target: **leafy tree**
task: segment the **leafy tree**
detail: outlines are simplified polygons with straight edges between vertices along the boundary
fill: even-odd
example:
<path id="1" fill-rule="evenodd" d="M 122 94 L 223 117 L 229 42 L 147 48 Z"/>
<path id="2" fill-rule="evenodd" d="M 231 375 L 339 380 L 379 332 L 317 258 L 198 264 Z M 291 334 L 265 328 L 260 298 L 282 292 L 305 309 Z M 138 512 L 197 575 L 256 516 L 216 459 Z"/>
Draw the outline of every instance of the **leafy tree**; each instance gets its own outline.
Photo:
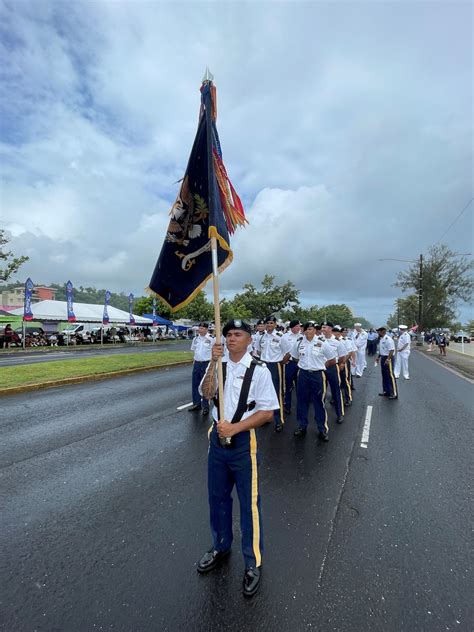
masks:
<path id="1" fill-rule="evenodd" d="M 464 257 L 459 257 L 444 244 L 431 247 L 424 262 L 423 271 L 422 293 L 423 303 L 422 328 L 446 327 L 456 318 L 456 307 L 459 302 L 467 302 L 471 300 L 474 283 L 471 273 L 472 263 Z M 419 283 L 419 264 L 414 264 L 407 270 L 398 273 L 395 285 L 405 291 L 412 289 L 418 291 Z"/>
<path id="2" fill-rule="evenodd" d="M 263 318 L 270 315 L 275 314 L 286 308 L 291 308 L 299 306 L 299 292 L 291 281 L 288 281 L 284 284 L 280 286 L 274 284 L 275 277 L 270 275 L 265 275 L 262 281 L 262 290 L 257 290 L 253 284 L 246 284 L 243 286 L 244 292 L 235 296 L 234 301 L 239 305 L 246 308 L 250 312 L 254 318 Z"/>
<path id="3" fill-rule="evenodd" d="M 389 315 L 387 322 L 387 325 L 391 328 L 397 327 L 400 324 L 404 324 L 409 327 L 418 321 L 418 297 L 415 293 L 404 298 L 398 298 L 395 302 L 395 306 L 394 313 Z"/>
<path id="4" fill-rule="evenodd" d="M 248 309 L 237 297 L 231 300 L 225 299 L 220 300 L 221 320 L 223 324 L 229 320 L 236 318 L 245 319 L 247 320 L 250 319 L 254 316 L 249 309 Z"/>
<path id="5" fill-rule="evenodd" d="M 326 320 L 342 326 L 352 326 L 354 322 L 354 317 L 351 309 L 344 304 L 330 304 L 322 307 L 317 310 L 313 318 L 320 323 Z"/>
<path id="6" fill-rule="evenodd" d="M 174 313 L 173 318 L 176 320 L 181 318 L 196 321 L 212 321 L 214 318 L 214 308 L 212 303 L 207 300 L 204 291 L 200 291 L 198 295 L 193 300 L 193 301 L 183 308 Z"/>
<path id="7" fill-rule="evenodd" d="M 0 268 L 0 281 L 7 281 L 12 275 L 18 271 L 22 264 L 29 260 L 28 256 L 15 257 L 13 253 L 5 248 L 6 244 L 8 244 L 10 240 L 3 229 L 0 229 L 0 260 L 3 267 Z"/>

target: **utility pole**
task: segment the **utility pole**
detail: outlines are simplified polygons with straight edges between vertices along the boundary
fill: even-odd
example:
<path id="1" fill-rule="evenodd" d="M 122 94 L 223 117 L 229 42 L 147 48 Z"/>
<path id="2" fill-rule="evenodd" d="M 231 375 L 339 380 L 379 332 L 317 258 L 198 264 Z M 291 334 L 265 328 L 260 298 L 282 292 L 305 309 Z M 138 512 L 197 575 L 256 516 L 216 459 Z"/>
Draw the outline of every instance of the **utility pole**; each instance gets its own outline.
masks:
<path id="1" fill-rule="evenodd" d="M 420 254 L 419 263 L 419 281 L 418 304 L 418 326 L 420 333 L 422 328 L 423 308 L 423 256 L 424 255 Z"/>

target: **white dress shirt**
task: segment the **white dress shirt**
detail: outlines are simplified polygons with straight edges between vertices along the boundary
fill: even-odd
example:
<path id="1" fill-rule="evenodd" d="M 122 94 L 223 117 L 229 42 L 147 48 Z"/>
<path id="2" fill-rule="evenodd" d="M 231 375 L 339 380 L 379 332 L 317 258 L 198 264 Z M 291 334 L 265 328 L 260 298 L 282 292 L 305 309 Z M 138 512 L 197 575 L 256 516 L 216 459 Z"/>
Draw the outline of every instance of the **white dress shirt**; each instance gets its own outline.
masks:
<path id="1" fill-rule="evenodd" d="M 265 332 L 263 336 L 261 337 L 259 342 L 260 358 L 265 362 L 281 362 L 285 354 L 284 353 L 281 346 L 281 342 L 282 336 L 274 331 L 271 333 Z"/>
<path id="2" fill-rule="evenodd" d="M 380 356 L 388 356 L 390 351 L 395 351 L 395 345 L 393 340 L 387 333 L 380 339 L 379 348 L 379 352 Z"/>
<path id="3" fill-rule="evenodd" d="M 333 334 L 330 338 L 326 338 L 326 342 L 334 349 L 337 357 L 338 360 L 339 358 L 347 355 L 346 347 L 344 343 L 340 340 L 338 340 Z"/>
<path id="4" fill-rule="evenodd" d="M 411 339 L 410 335 L 406 332 L 402 333 L 404 334 L 401 334 L 398 340 L 397 345 L 397 349 L 399 349 L 404 346 L 407 345 L 403 350 L 398 352 L 405 354 L 409 354 L 411 350 Z"/>
<path id="5" fill-rule="evenodd" d="M 291 330 L 281 336 L 281 348 L 284 354 L 290 353 L 296 341 L 301 337 L 302 333 L 293 333 Z"/>
<path id="6" fill-rule="evenodd" d="M 269 411 L 278 409 L 280 407 L 269 369 L 263 365 L 258 364 L 255 368 L 253 375 L 247 400 L 247 405 L 255 401 L 255 407 L 250 411 L 243 412 L 242 420 L 259 411 Z M 223 361 L 226 365 L 226 375 L 224 387 L 224 417 L 227 421 L 231 421 L 236 411 L 239 399 L 245 373 L 252 361 L 251 355 L 247 352 L 237 364 L 228 358 L 223 358 Z M 212 413 L 214 421 L 218 421 L 218 409 L 214 406 Z M 205 378 L 203 378 L 199 387 L 199 391 L 202 396 L 202 385 Z"/>
<path id="7" fill-rule="evenodd" d="M 194 360 L 200 362 L 209 362 L 211 358 L 212 347 L 215 343 L 215 338 L 211 337 L 209 333 L 208 333 L 203 336 L 199 335 L 194 338 L 192 342 L 191 349 L 194 353 Z"/>
<path id="8" fill-rule="evenodd" d="M 302 339 L 297 341 L 294 345 L 291 351 L 291 355 L 298 360 L 298 368 L 305 370 L 325 370 L 327 360 L 336 359 L 336 350 L 326 341 L 321 341 L 316 335 L 310 342 L 304 335 Z"/>

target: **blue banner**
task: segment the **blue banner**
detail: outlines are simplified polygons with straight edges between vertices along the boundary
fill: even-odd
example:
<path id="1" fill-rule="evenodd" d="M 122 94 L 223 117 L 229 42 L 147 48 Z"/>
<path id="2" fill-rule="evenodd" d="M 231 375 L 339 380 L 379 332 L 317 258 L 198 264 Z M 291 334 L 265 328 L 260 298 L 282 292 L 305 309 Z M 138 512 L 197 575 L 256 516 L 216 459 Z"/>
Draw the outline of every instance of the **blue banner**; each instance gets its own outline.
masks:
<path id="1" fill-rule="evenodd" d="M 67 316 L 68 322 L 76 322 L 76 318 L 73 309 L 73 286 L 71 281 L 69 280 L 66 285 L 67 308 Z"/>
<path id="2" fill-rule="evenodd" d="M 128 299 L 129 297 L 129 325 L 135 325 L 135 320 L 133 314 L 133 307 L 134 295 L 131 293 L 130 292 Z"/>
<path id="3" fill-rule="evenodd" d="M 153 324 L 155 327 L 158 323 L 158 321 L 156 313 L 156 299 L 154 296 L 152 303 L 153 308 L 152 312 Z"/>
<path id="4" fill-rule="evenodd" d="M 105 325 L 109 324 L 108 307 L 110 300 L 111 295 L 110 291 L 107 290 L 105 294 L 104 308 L 103 311 L 103 317 L 102 321 L 103 325 Z"/>
<path id="5" fill-rule="evenodd" d="M 29 321 L 33 320 L 33 315 L 31 307 L 31 301 L 34 285 L 31 279 L 32 278 L 28 278 L 25 283 L 24 302 L 24 310 L 23 321 Z"/>

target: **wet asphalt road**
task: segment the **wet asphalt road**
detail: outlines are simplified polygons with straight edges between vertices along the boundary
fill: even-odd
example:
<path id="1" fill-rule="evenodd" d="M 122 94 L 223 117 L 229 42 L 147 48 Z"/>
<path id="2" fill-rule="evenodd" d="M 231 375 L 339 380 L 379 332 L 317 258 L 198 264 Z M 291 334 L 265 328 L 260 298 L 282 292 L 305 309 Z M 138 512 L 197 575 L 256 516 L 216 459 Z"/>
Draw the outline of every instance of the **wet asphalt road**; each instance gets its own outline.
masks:
<path id="1" fill-rule="evenodd" d="M 160 342 L 155 344 L 151 343 L 124 346 L 122 345 L 105 345 L 101 347 L 100 345 L 81 345 L 75 348 L 60 347 L 56 348 L 47 347 L 36 351 L 23 350 L 4 352 L 0 352 L 0 367 L 14 366 L 47 362 L 77 359 L 110 355 L 134 353 L 144 353 L 160 351 L 175 351 L 190 350 L 192 340 L 182 340 L 176 341 L 172 341 Z"/>
<path id="2" fill-rule="evenodd" d="M 0 460 L 2 519 L 2 580 L 0 626 L 2 631 L 68 631 L 255 630 L 427 631 L 472 629 L 468 492 L 470 481 L 473 385 L 416 353 L 411 354 L 411 382 L 401 381 L 399 401 L 379 399 L 380 374 L 371 364 L 363 378 L 356 381 L 355 402 L 341 427 L 331 423 L 330 444 L 318 444 L 314 425 L 305 439 L 293 438 L 294 420 L 291 416 L 281 436 L 268 426 L 260 430 L 260 475 L 266 548 L 261 591 L 250 602 L 241 595 L 243 564 L 239 548 L 238 503 L 233 504 L 236 512 L 234 552 L 225 566 L 202 578 L 196 571 L 196 562 L 210 544 L 206 487 L 207 424 L 200 415 L 176 408 L 189 401 L 190 367 L 1 398 Z M 360 446 L 367 406 L 373 406 L 367 449 Z"/>

